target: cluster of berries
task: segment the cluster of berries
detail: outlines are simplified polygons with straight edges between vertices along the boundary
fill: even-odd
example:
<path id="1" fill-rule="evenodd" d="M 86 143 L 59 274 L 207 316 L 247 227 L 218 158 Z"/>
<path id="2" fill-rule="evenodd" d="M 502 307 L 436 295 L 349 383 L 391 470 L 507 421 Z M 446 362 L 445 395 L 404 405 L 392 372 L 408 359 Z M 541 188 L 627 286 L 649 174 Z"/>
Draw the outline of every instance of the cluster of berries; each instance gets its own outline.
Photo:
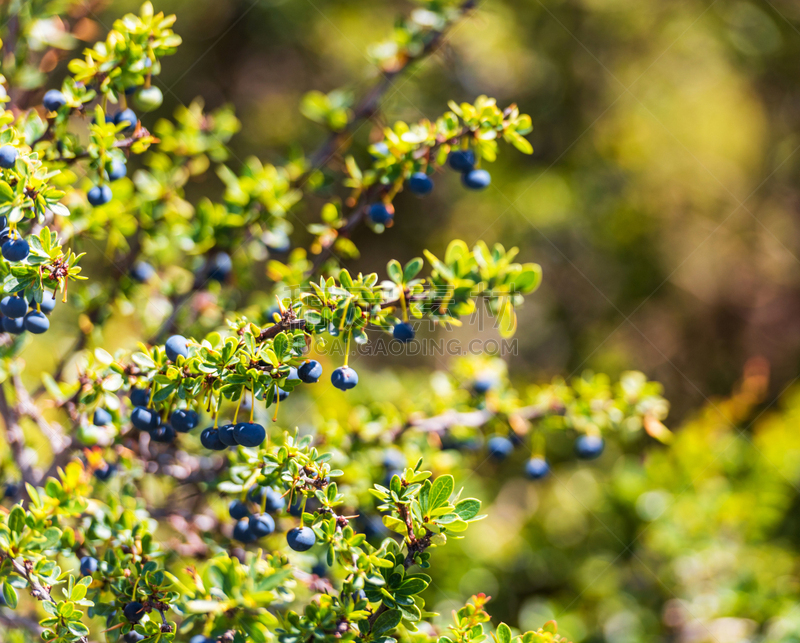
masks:
<path id="1" fill-rule="evenodd" d="M 251 543 L 274 532 L 276 528 L 275 521 L 272 515 L 276 514 L 285 509 L 285 500 L 276 490 L 270 487 L 255 486 L 251 488 L 247 496 L 247 503 L 236 499 L 229 505 L 229 513 L 232 518 L 237 521 L 233 531 L 233 538 L 238 541 L 247 544 Z M 296 527 L 287 532 L 286 536 L 289 547 L 295 551 L 302 552 L 308 551 L 316 542 L 316 535 L 310 527 Z M 258 509 L 256 513 L 251 513 L 249 504 L 256 505 Z"/>
<path id="2" fill-rule="evenodd" d="M 38 305 L 32 298 L 28 303 L 23 297 L 16 295 L 7 295 L 0 300 L 0 324 L 5 332 L 18 335 L 28 331 L 34 334 L 43 334 L 49 329 L 50 323 L 47 316 L 55 307 L 56 302 L 54 293 L 45 292 L 42 303 Z"/>

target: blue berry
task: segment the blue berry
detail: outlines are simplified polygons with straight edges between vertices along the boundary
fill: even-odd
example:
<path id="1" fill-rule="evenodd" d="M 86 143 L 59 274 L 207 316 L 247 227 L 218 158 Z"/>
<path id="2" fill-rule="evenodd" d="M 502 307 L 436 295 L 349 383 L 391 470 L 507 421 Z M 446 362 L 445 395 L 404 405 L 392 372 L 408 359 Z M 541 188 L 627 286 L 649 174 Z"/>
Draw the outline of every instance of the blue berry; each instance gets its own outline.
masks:
<path id="1" fill-rule="evenodd" d="M 177 432 L 186 433 L 197 427 L 199 423 L 199 417 L 198 413 L 190 409 L 177 409 L 171 414 L 170 423 Z"/>
<path id="2" fill-rule="evenodd" d="M 393 338 L 402 342 L 408 342 L 414 339 L 415 335 L 415 331 L 412 325 L 407 322 L 400 322 L 393 327 Z"/>
<path id="3" fill-rule="evenodd" d="M 474 169 L 462 175 L 462 182 L 465 187 L 474 190 L 482 190 L 488 187 L 491 182 L 491 176 L 488 171 L 481 169 Z"/>
<path id="4" fill-rule="evenodd" d="M 275 513 L 285 508 L 285 500 L 280 493 L 271 488 L 266 488 L 266 495 L 265 510 L 270 513 Z"/>
<path id="5" fill-rule="evenodd" d="M 50 323 L 48 317 L 43 313 L 36 311 L 29 311 L 24 318 L 24 325 L 25 329 L 34 334 L 43 334 L 49 329 Z"/>
<path id="6" fill-rule="evenodd" d="M 604 447 L 604 442 L 602 437 L 595 435 L 582 435 L 575 441 L 575 451 L 578 457 L 582 459 L 596 459 L 602 454 Z"/>
<path id="7" fill-rule="evenodd" d="M 14 167 L 18 156 L 18 150 L 14 147 L 10 145 L 5 145 L 0 148 L 0 168 L 6 169 L 10 169 Z"/>
<path id="8" fill-rule="evenodd" d="M 262 425 L 255 423 L 238 423 L 234 429 L 234 435 L 237 443 L 242 446 L 247 447 L 258 447 L 266 438 L 266 433 L 265 429 Z"/>
<path id="9" fill-rule="evenodd" d="M 386 224 L 392 220 L 393 214 L 385 204 L 381 202 L 370 205 L 369 216 L 372 222 L 376 224 Z"/>
<path id="10" fill-rule="evenodd" d="M 170 443 L 174 441 L 176 434 L 173 428 L 167 424 L 162 424 L 150 432 L 150 436 L 153 441 L 161 443 Z"/>
<path id="11" fill-rule="evenodd" d="M 538 480 L 544 478 L 549 473 L 550 469 L 549 465 L 546 460 L 540 457 L 536 457 L 529 459 L 525 466 L 525 472 L 527 477 L 533 480 Z"/>
<path id="12" fill-rule="evenodd" d="M 124 161 L 118 160 L 113 160 L 107 173 L 109 181 L 115 181 L 120 179 L 126 176 L 127 172 L 127 167 Z"/>
<path id="13" fill-rule="evenodd" d="M 308 360 L 300 365 L 297 370 L 297 373 L 300 380 L 308 384 L 317 382 L 323 373 L 322 365 L 317 360 Z"/>
<path id="14" fill-rule="evenodd" d="M 20 485 L 14 482 L 10 482 L 5 484 L 4 491 L 4 498 L 12 498 L 16 497 L 19 493 L 20 489 Z"/>
<path id="15" fill-rule="evenodd" d="M 267 514 L 262 514 L 260 515 L 251 517 L 249 523 L 249 528 L 251 532 L 257 539 L 273 533 L 275 530 L 275 523 L 272 517 Z"/>
<path id="16" fill-rule="evenodd" d="M 112 423 L 113 419 L 110 413 L 106 409 L 102 408 L 97 408 L 93 415 L 93 424 L 96 426 L 105 426 Z"/>
<path id="17" fill-rule="evenodd" d="M 94 474 L 97 479 L 101 481 L 107 481 L 113 474 L 116 470 L 116 466 L 112 464 L 106 464 L 105 468 L 95 470 Z"/>
<path id="18" fill-rule="evenodd" d="M 99 564 L 97 559 L 90 556 L 86 556 L 81 558 L 80 563 L 80 573 L 84 576 L 88 576 L 94 573 L 98 570 Z"/>
<path id="19" fill-rule="evenodd" d="M 197 634 L 190 638 L 189 643 L 215 643 L 215 639 L 210 638 L 205 636 L 201 634 Z"/>
<path id="20" fill-rule="evenodd" d="M 224 282 L 232 271 L 232 261 L 230 255 L 224 252 L 219 252 L 210 260 L 208 268 L 208 278 L 220 282 Z"/>
<path id="21" fill-rule="evenodd" d="M 148 263 L 143 261 L 141 261 L 134 264 L 130 271 L 130 275 L 133 280 L 140 283 L 145 283 L 154 277 L 156 273 L 155 269 Z"/>
<path id="22" fill-rule="evenodd" d="M 179 355 L 185 358 L 189 355 L 188 347 L 186 338 L 181 335 L 173 335 L 165 342 L 165 350 L 168 359 L 173 362 L 177 361 Z"/>
<path id="23" fill-rule="evenodd" d="M 142 406 L 138 406 L 131 412 L 131 421 L 134 427 L 142 431 L 152 431 L 160 425 L 160 419 L 158 414 L 155 410 Z"/>
<path id="24" fill-rule="evenodd" d="M 128 108 L 115 115 L 114 122 L 116 125 L 127 124 L 125 128 L 121 131 L 127 134 L 133 132 L 138 120 L 135 113 L 132 109 Z"/>
<path id="25" fill-rule="evenodd" d="M 28 308 L 25 301 L 22 297 L 10 295 L 3 298 L 0 302 L 0 310 L 5 317 L 15 318 L 24 317 L 27 312 Z"/>
<path id="26" fill-rule="evenodd" d="M 212 427 L 203 430 L 200 437 L 201 443 L 206 449 L 220 451 L 225 449 L 226 445 L 221 442 L 218 430 Z"/>
<path id="27" fill-rule="evenodd" d="M 58 90 L 53 89 L 46 92 L 43 98 L 43 105 L 48 112 L 55 112 L 62 108 L 67 102 L 63 93 Z"/>
<path id="28" fill-rule="evenodd" d="M 299 528 L 295 528 L 287 532 L 287 542 L 291 549 L 298 552 L 305 552 L 312 548 L 315 544 L 316 538 L 314 531 L 308 527 L 303 527 Z"/>
<path id="29" fill-rule="evenodd" d="M 134 407 L 139 406 L 147 407 L 149 401 L 150 393 L 149 389 L 145 389 L 133 387 L 130 391 L 130 396 L 131 402 Z"/>
<path id="30" fill-rule="evenodd" d="M 431 178 L 425 172 L 415 172 L 409 177 L 408 184 L 409 190 L 413 193 L 420 196 L 425 196 L 432 192 L 434 184 Z"/>
<path id="31" fill-rule="evenodd" d="M 248 516 L 250 512 L 247 507 L 241 500 L 235 500 L 230 503 L 229 508 L 229 513 L 232 518 L 236 520 L 242 519 Z"/>
<path id="32" fill-rule="evenodd" d="M 17 238 L 7 240 L 0 249 L 4 258 L 9 261 L 18 262 L 23 260 L 28 256 L 30 251 L 28 242 L 20 237 L 15 237 Z"/>
<path id="33" fill-rule="evenodd" d="M 495 382 L 494 378 L 490 375 L 482 374 L 484 375 L 479 375 L 473 383 L 473 390 L 478 394 L 482 395 L 488 392 L 494 386 Z"/>
<path id="34" fill-rule="evenodd" d="M 487 448 L 490 456 L 496 460 L 503 460 L 508 457 L 513 450 L 513 444 L 507 437 L 498 435 L 490 438 L 487 443 Z"/>
<path id="35" fill-rule="evenodd" d="M 43 313 L 48 314 L 52 312 L 56 305 L 56 300 L 55 293 L 44 291 L 42 296 L 42 300 L 39 307 Z M 33 297 L 29 301 L 30 307 L 35 310 L 37 307 L 37 303 Z"/>
<path id="36" fill-rule="evenodd" d="M 299 376 L 298 373 L 298 369 L 294 367 L 290 367 L 289 372 L 287 376 L 287 382 L 290 381 L 301 381 Z"/>
<path id="37" fill-rule="evenodd" d="M 234 424 L 228 423 L 223 425 L 218 428 L 220 441 L 227 447 L 232 447 L 237 446 L 238 442 L 236 441 L 234 429 Z"/>
<path id="38" fill-rule="evenodd" d="M 87 194 L 87 199 L 92 206 L 101 206 L 110 202 L 112 198 L 112 192 L 109 186 L 104 184 L 95 186 L 90 189 Z"/>
<path id="39" fill-rule="evenodd" d="M 238 541 L 244 543 L 249 543 L 254 541 L 257 537 L 249 530 L 249 520 L 245 519 L 241 519 L 236 524 L 233 531 L 233 538 Z"/>
<path id="40" fill-rule="evenodd" d="M 348 366 L 341 366 L 331 373 L 331 383 L 337 388 L 342 391 L 348 391 L 358 383 L 358 373 Z"/>
<path id="41" fill-rule="evenodd" d="M 473 170 L 475 162 L 476 161 L 474 152 L 471 150 L 452 150 L 448 156 L 448 161 L 451 168 L 459 172 L 464 173 Z"/>
<path id="42" fill-rule="evenodd" d="M 139 622 L 145 613 L 145 609 L 143 605 L 136 601 L 132 601 L 123 607 L 123 613 L 128 622 L 135 623 Z"/>
<path id="43" fill-rule="evenodd" d="M 22 334 L 25 330 L 24 322 L 24 318 L 10 318 L 3 316 L 2 319 L 2 326 L 4 331 L 8 333 L 15 334 Z"/>
<path id="44" fill-rule="evenodd" d="M 145 636 L 139 633 L 134 630 L 131 630 L 122 637 L 123 643 L 139 643 L 144 640 Z"/>

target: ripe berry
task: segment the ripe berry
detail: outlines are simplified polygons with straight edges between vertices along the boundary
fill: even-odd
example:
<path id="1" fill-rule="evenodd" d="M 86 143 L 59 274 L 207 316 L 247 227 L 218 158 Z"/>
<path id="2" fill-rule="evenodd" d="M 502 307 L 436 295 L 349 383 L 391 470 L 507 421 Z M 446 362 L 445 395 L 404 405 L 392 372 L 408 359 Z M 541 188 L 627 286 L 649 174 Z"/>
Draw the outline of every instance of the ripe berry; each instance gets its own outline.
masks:
<path id="1" fill-rule="evenodd" d="M 272 533 L 275 531 L 275 523 L 272 517 L 267 514 L 263 514 L 256 516 L 252 516 L 249 521 L 249 528 L 251 532 L 256 539 L 263 537 Z"/>
<path id="2" fill-rule="evenodd" d="M 234 425 L 230 423 L 226 423 L 218 428 L 220 441 L 226 446 L 229 447 L 233 447 L 239 444 L 235 438 Z"/>
<path id="3" fill-rule="evenodd" d="M 122 637 L 123 643 L 139 643 L 144 640 L 145 636 L 139 633 L 134 630 L 127 633 Z"/>
<path id="4" fill-rule="evenodd" d="M 347 366 L 343 366 L 334 370 L 331 377 L 332 384 L 337 388 L 344 391 L 354 388 L 358 382 L 358 376 L 355 370 Z"/>
<path id="5" fill-rule="evenodd" d="M 42 301 L 39 305 L 39 307 L 43 313 L 48 314 L 54 310 L 56 303 L 55 293 L 44 291 L 42 297 Z M 29 301 L 30 306 L 33 310 L 37 308 L 37 303 L 33 297 Z"/>
<path id="6" fill-rule="evenodd" d="M 0 249 L 2 252 L 3 256 L 6 260 L 16 262 L 24 260 L 28 256 L 30 251 L 28 242 L 20 237 L 16 237 L 16 238 L 5 241 Z"/>
<path id="7" fill-rule="evenodd" d="M 212 427 L 204 429 L 200 437 L 201 443 L 206 449 L 220 451 L 225 449 L 226 445 L 221 442 L 218 430 Z"/>
<path id="8" fill-rule="evenodd" d="M 173 335 L 166 340 L 165 349 L 167 358 L 174 363 L 179 355 L 185 358 L 189 355 L 188 347 L 186 338 L 180 335 Z"/>
<path id="9" fill-rule="evenodd" d="M 151 87 L 142 89 L 135 95 L 134 100 L 135 104 L 141 111 L 148 112 L 152 111 L 160 107 L 163 101 L 163 97 L 162 93 L 158 87 L 152 86 Z"/>
<path id="10" fill-rule="evenodd" d="M 414 339 L 415 335 L 415 331 L 412 325 L 407 322 L 398 322 L 393 329 L 393 338 L 402 342 L 408 342 Z"/>
<path id="11" fill-rule="evenodd" d="M 150 393 L 149 389 L 144 389 L 135 387 L 130 389 L 130 396 L 131 402 L 134 407 L 139 406 L 147 406 L 149 402 Z"/>
<path id="12" fill-rule="evenodd" d="M 197 634 L 189 639 L 189 643 L 216 643 L 216 639 L 212 639 L 201 634 Z"/>
<path id="13" fill-rule="evenodd" d="M 323 373 L 323 369 L 320 363 L 315 360 L 308 360 L 300 365 L 297 370 L 297 374 L 300 380 L 308 384 L 317 382 Z"/>
<path id="14" fill-rule="evenodd" d="M 279 401 L 283 401 L 288 398 L 289 394 L 289 392 L 278 387 L 277 388 L 277 393 L 278 399 Z"/>
<path id="15" fill-rule="evenodd" d="M 473 383 L 473 389 L 476 393 L 481 395 L 486 393 L 494 386 L 495 382 L 493 377 L 487 374 L 479 375 Z"/>
<path id="16" fill-rule="evenodd" d="M 471 150 L 452 150 L 448 156 L 448 161 L 451 168 L 459 172 L 464 173 L 473 170 L 475 162 L 475 153 Z"/>
<path id="17" fill-rule="evenodd" d="M 16 148 L 10 145 L 5 145 L 0 148 L 0 168 L 6 169 L 10 169 L 14 167 L 18 156 L 18 152 Z"/>
<path id="18" fill-rule="evenodd" d="M 248 516 L 250 512 L 247 507 L 241 500 L 235 500 L 230 503 L 229 508 L 229 513 L 232 518 L 236 520 L 242 519 Z"/>
<path id="19" fill-rule="evenodd" d="M 208 278 L 220 282 L 224 282 L 227 278 L 232 270 L 232 261 L 230 255 L 224 252 L 218 252 L 210 261 L 208 267 Z"/>
<path id="20" fill-rule="evenodd" d="M 431 178 L 425 172 L 416 172 L 411 175 L 408 181 L 409 190 L 413 193 L 420 196 L 424 196 L 433 191 L 434 184 Z"/>
<path id="21" fill-rule="evenodd" d="M 604 447 L 604 442 L 602 437 L 595 435 L 582 435 L 575 441 L 575 451 L 577 456 L 582 459 L 596 459 L 602 454 Z"/>
<path id="22" fill-rule="evenodd" d="M 391 221 L 393 217 L 393 212 L 390 211 L 386 204 L 380 202 L 371 205 L 369 209 L 369 216 L 372 222 L 378 224 L 382 224 L 384 225 Z"/>
<path id="23" fill-rule="evenodd" d="M 242 519 L 237 522 L 233 531 L 233 538 L 243 543 L 249 543 L 254 541 L 257 537 L 249 530 L 249 521 L 246 519 Z"/>
<path id="24" fill-rule="evenodd" d="M 199 423 L 199 417 L 198 413 L 190 409 L 177 409 L 171 414 L 170 423 L 177 432 L 185 433 L 190 431 L 197 427 Z"/>
<path id="25" fill-rule="evenodd" d="M 170 443 L 174 441 L 176 434 L 173 428 L 167 424 L 162 424 L 150 432 L 150 436 L 153 441 L 161 443 Z"/>
<path id="26" fill-rule="evenodd" d="M 135 112 L 129 108 L 120 112 L 115 116 L 114 121 L 115 125 L 120 125 L 126 122 L 126 127 L 121 131 L 127 134 L 133 132 L 137 122 L 137 118 Z"/>
<path id="27" fill-rule="evenodd" d="M 53 112 L 57 111 L 66 104 L 66 99 L 62 92 L 54 89 L 46 92 L 43 98 L 43 107 L 49 112 Z"/>
<path id="28" fill-rule="evenodd" d="M 139 622 L 145 613 L 145 609 L 143 605 L 136 601 L 132 601 L 123 607 L 123 613 L 128 622 L 135 623 Z"/>
<path id="29" fill-rule="evenodd" d="M 20 485 L 14 482 L 10 482 L 5 485 L 4 490 L 4 498 L 13 498 L 17 496 L 20 490 Z"/>
<path id="30" fill-rule="evenodd" d="M 106 464 L 104 468 L 95 470 L 94 474 L 97 479 L 101 481 L 107 481 L 113 474 L 116 470 L 116 466 L 112 464 Z"/>
<path id="31" fill-rule="evenodd" d="M 287 532 L 287 542 L 291 549 L 298 552 L 306 552 L 314 546 L 316 539 L 314 531 L 308 527 L 301 527 L 299 528 L 295 528 Z"/>
<path id="32" fill-rule="evenodd" d="M 3 316 L 2 319 L 2 326 L 4 331 L 8 333 L 15 334 L 20 334 L 25 331 L 24 322 L 24 318 L 10 318 Z"/>
<path id="33" fill-rule="evenodd" d="M 127 172 L 127 168 L 126 164 L 122 161 L 118 160 L 113 160 L 107 172 L 108 178 L 111 181 L 115 181 L 120 179 L 126 176 Z"/>
<path id="34" fill-rule="evenodd" d="M 22 297 L 10 295 L 3 298 L 0 302 L 0 311 L 7 317 L 15 318 L 24 317 L 27 312 L 28 307 L 25 301 Z"/>
<path id="35" fill-rule="evenodd" d="M 109 186 L 104 184 L 95 186 L 90 189 L 87 194 L 87 199 L 92 206 L 101 206 L 110 202 L 112 198 L 112 192 Z"/>
<path id="36" fill-rule="evenodd" d="M 160 419 L 158 414 L 155 410 L 142 406 L 136 406 L 131 413 L 131 421 L 134 427 L 142 431 L 148 431 L 153 430 L 160 425 Z"/>
<path id="37" fill-rule="evenodd" d="M 266 433 L 265 429 L 262 425 L 255 423 L 237 423 L 234 429 L 234 434 L 237 444 L 247 447 L 258 447 L 266 438 Z"/>
<path id="38" fill-rule="evenodd" d="M 496 460 L 504 460 L 513 450 L 513 444 L 507 437 L 498 435 L 490 438 L 487 443 L 487 448 L 490 456 Z"/>
<path id="39" fill-rule="evenodd" d="M 275 513 L 282 510 L 285 506 L 285 499 L 280 494 L 280 493 L 271 488 L 266 488 L 266 494 L 265 511 L 271 513 Z"/>
<path id="40" fill-rule="evenodd" d="M 46 315 L 43 313 L 36 311 L 29 311 L 24 318 L 24 325 L 25 329 L 34 334 L 41 334 L 45 332 L 49 329 L 50 323 Z"/>
<path id="41" fill-rule="evenodd" d="M 482 190 L 489 186 L 491 182 L 491 176 L 488 171 L 481 169 L 474 169 L 462 175 L 462 182 L 465 187 L 474 190 Z"/>
<path id="42" fill-rule="evenodd" d="M 97 408 L 94 413 L 93 418 L 93 424 L 96 426 L 104 426 L 112 423 L 113 420 L 111 415 L 106 409 L 102 408 Z"/>
<path id="43" fill-rule="evenodd" d="M 86 556 L 81 558 L 80 563 L 80 573 L 84 576 L 88 576 L 92 574 L 98 570 L 99 564 L 96 558 L 90 556 Z"/>
<path id="44" fill-rule="evenodd" d="M 540 457 L 533 457 L 525 464 L 525 472 L 528 478 L 535 480 L 543 479 L 549 473 L 550 467 L 546 460 Z"/>

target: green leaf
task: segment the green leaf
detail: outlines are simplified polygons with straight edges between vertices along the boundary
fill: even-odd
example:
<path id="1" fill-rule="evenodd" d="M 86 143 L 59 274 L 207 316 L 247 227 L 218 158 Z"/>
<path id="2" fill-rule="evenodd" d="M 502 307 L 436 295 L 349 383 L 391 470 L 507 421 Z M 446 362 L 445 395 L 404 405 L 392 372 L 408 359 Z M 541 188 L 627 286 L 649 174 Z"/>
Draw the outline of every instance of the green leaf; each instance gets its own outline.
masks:
<path id="1" fill-rule="evenodd" d="M 429 508 L 433 510 L 446 505 L 454 488 L 454 478 L 450 475 L 444 475 L 435 479 L 432 485 L 429 496 Z"/>
<path id="2" fill-rule="evenodd" d="M 501 623 L 497 628 L 496 633 L 496 638 L 499 643 L 510 643 L 512 636 L 511 629 L 505 623 Z"/>
<path id="3" fill-rule="evenodd" d="M 18 599 L 17 593 L 15 589 L 7 582 L 3 584 L 2 592 L 5 602 L 11 609 L 15 609 L 17 607 Z"/>
<path id="4" fill-rule="evenodd" d="M 8 520 L 8 526 L 12 533 L 17 534 L 21 533 L 25 526 L 25 518 L 26 514 L 20 505 L 16 505 L 10 513 Z"/>
<path id="5" fill-rule="evenodd" d="M 408 262 L 405 266 L 403 270 L 403 281 L 408 282 L 412 280 L 420 271 L 422 267 L 424 262 L 422 258 L 416 257 Z"/>
<path id="6" fill-rule="evenodd" d="M 391 280 L 399 284 L 403 282 L 403 270 L 400 264 L 397 260 L 392 259 L 387 265 L 387 273 Z"/>
<path id="7" fill-rule="evenodd" d="M 389 633 L 396 629 L 402 619 L 402 613 L 397 609 L 390 609 L 379 616 L 376 620 L 371 631 L 373 635 L 378 636 Z"/>
<path id="8" fill-rule="evenodd" d="M 481 502 L 479 500 L 472 498 L 467 498 L 458 502 L 455 507 L 455 513 L 463 520 L 468 521 L 477 516 L 481 506 Z"/>

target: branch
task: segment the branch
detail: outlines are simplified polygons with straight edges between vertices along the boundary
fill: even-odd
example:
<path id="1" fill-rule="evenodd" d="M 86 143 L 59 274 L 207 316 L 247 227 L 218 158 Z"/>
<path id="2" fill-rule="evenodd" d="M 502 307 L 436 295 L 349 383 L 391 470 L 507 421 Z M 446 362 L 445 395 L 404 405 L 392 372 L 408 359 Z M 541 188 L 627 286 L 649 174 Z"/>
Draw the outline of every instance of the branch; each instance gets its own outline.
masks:
<path id="1" fill-rule="evenodd" d="M 4 387 L 0 384 L 0 414 L 3 418 L 5 426 L 6 440 L 16 463 L 19 468 L 23 482 L 35 485 L 38 479 L 25 452 L 25 441 L 23 432 L 19 423 L 20 417 L 19 411 L 15 406 L 9 405 Z"/>

